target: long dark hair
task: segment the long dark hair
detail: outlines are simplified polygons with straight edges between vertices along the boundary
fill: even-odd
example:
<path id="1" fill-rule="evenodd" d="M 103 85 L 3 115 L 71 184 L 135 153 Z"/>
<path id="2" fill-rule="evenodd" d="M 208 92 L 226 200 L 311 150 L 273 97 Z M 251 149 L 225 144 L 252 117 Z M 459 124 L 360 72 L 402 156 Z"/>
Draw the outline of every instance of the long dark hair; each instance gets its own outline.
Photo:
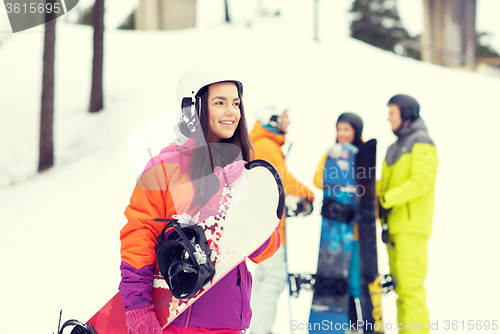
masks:
<path id="1" fill-rule="evenodd" d="M 210 143 L 209 137 L 210 131 L 209 126 L 208 103 L 208 89 L 209 85 L 202 88 L 197 94 L 201 99 L 201 105 L 199 117 L 199 125 L 194 133 L 195 147 L 192 160 L 188 167 L 194 190 L 194 198 L 188 210 L 189 215 L 193 215 L 207 203 L 219 190 L 219 181 L 217 177 L 214 173 L 214 168 L 217 166 L 223 167 L 237 160 L 244 160 L 248 162 L 253 159 L 253 148 L 250 141 L 247 126 L 242 98 L 242 89 L 241 85 L 235 83 L 240 101 L 239 107 L 241 115 L 238 125 L 232 137 L 227 139 L 223 139 L 218 143 Z"/>

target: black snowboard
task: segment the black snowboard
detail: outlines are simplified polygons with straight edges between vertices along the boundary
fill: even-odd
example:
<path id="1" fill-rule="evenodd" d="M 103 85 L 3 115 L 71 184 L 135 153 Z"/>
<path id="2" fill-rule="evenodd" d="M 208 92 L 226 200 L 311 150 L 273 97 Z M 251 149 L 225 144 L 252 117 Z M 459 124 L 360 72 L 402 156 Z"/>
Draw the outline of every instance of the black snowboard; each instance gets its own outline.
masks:
<path id="1" fill-rule="evenodd" d="M 381 303 L 382 291 L 382 283 L 380 279 L 378 271 L 376 234 L 376 217 L 375 213 L 376 197 L 375 187 L 376 183 L 376 174 L 375 170 L 376 160 L 376 140 L 372 139 L 361 146 L 356 158 L 355 164 L 356 168 L 356 183 L 358 195 L 357 197 L 359 242 L 359 253 L 361 288 L 361 298 L 360 302 L 362 319 L 358 318 L 359 324 L 363 323 L 363 331 L 365 334 L 374 333 L 383 333 L 382 322 L 382 307 Z"/>

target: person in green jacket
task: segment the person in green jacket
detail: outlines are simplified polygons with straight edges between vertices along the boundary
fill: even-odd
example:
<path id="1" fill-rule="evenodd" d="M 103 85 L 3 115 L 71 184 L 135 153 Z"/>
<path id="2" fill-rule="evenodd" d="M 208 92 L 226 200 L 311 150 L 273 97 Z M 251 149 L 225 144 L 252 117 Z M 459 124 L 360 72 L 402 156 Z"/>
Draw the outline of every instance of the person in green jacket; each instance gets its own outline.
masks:
<path id="1" fill-rule="evenodd" d="M 389 146 L 383 165 L 381 178 L 377 184 L 377 194 L 379 198 L 379 216 L 384 228 L 383 238 L 387 245 L 391 273 L 396 281 L 398 320 L 399 333 L 428 333 L 429 314 L 426 304 L 426 293 L 424 287 L 424 281 L 427 271 L 427 243 L 431 234 L 434 204 L 434 191 L 438 162 L 436 148 L 420 115 L 420 106 L 413 97 L 406 95 L 395 95 L 388 101 L 389 113 L 388 120 L 394 133 L 398 138 L 396 142 Z"/>

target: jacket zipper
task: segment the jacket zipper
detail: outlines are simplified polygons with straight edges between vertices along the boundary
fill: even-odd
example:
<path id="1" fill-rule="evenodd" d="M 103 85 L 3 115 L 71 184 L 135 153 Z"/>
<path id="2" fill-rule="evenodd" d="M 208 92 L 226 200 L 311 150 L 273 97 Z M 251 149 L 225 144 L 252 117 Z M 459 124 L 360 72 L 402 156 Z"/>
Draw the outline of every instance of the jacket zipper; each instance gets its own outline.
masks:
<path id="1" fill-rule="evenodd" d="M 407 209 L 408 219 L 411 220 L 411 214 L 410 209 L 409 202 L 406 203 Z"/>
<path id="2" fill-rule="evenodd" d="M 241 284 L 241 276 L 239 266 L 238 267 L 238 273 L 237 282 L 237 286 L 240 286 Z"/>
<path id="3" fill-rule="evenodd" d="M 189 306 L 188 311 L 188 313 L 186 319 L 185 328 L 187 328 L 189 323 L 191 310 L 192 306 Z"/>
<path id="4" fill-rule="evenodd" d="M 238 273 L 237 282 L 237 286 L 240 287 L 240 293 L 242 302 L 241 307 L 242 307 L 241 312 L 240 319 L 241 317 L 240 327 L 243 323 L 243 307 L 244 309 L 243 302 L 243 291 L 241 285 L 241 274 L 239 264 L 238 267 Z"/>

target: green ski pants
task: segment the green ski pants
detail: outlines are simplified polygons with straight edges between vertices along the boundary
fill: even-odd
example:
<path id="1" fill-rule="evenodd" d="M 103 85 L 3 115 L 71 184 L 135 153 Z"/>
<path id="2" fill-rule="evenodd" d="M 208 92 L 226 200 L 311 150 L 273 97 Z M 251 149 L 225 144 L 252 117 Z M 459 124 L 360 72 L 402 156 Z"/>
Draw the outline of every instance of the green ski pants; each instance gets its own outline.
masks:
<path id="1" fill-rule="evenodd" d="M 398 317 L 397 316 L 399 333 L 409 334 L 410 333 L 429 334 L 429 314 L 426 304 L 426 293 L 424 287 L 424 281 L 427 271 L 427 237 L 415 234 L 391 234 L 389 238 L 395 248 L 387 247 L 389 257 L 390 271 L 396 280 L 396 286 L 395 291 L 398 295 L 397 303 Z"/>

